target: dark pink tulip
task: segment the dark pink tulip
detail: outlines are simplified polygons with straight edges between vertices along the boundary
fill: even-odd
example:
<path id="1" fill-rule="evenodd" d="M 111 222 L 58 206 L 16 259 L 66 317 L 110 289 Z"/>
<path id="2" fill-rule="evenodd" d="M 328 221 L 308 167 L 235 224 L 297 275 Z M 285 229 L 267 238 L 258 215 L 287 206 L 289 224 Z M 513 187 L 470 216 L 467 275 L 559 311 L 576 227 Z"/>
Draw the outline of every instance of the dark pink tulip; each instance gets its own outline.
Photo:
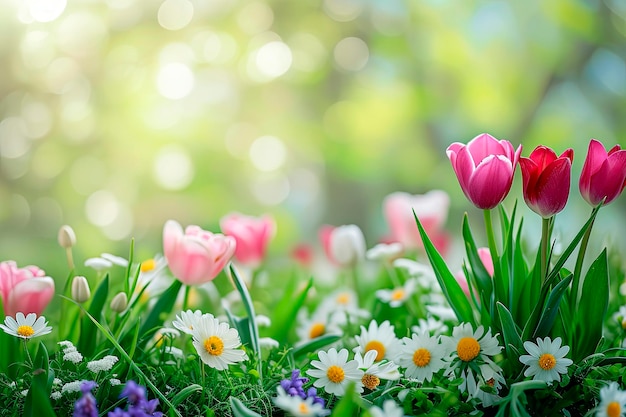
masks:
<path id="1" fill-rule="evenodd" d="M 14 261 L 5 261 L 0 263 L 0 295 L 6 316 L 15 316 L 16 312 L 21 312 L 26 315 L 30 313 L 35 313 L 39 316 L 52 299 L 55 291 L 55 284 L 52 278 L 45 276 L 44 271 L 35 266 L 29 266 L 19 269 Z"/>
<path id="2" fill-rule="evenodd" d="M 521 157 L 519 161 L 523 179 L 523 191 L 524 199 L 529 208 L 544 218 L 548 218 L 563 210 L 568 199 L 570 187 L 571 169 L 573 158 L 573 149 L 567 149 L 559 158 L 552 149 L 544 146 L 538 146 L 527 158 Z"/>
<path id="3" fill-rule="evenodd" d="M 521 144 L 516 151 L 510 142 L 503 140 L 498 140 L 488 134 L 484 133 L 472 139 L 467 145 L 457 142 L 450 145 L 447 149 L 447 153 L 462 189 L 467 198 L 477 207 L 481 209 L 492 209 L 505 199 L 511 187 L 515 170 L 522 148 Z"/>
<path id="4" fill-rule="evenodd" d="M 220 225 L 223 233 L 228 236 L 232 236 L 236 241 L 235 258 L 241 263 L 256 268 L 264 259 L 269 242 L 276 232 L 276 225 L 273 219 L 269 216 L 255 217 L 244 215 L 237 213 L 232 213 L 223 217 L 220 221 Z"/>
<path id="5" fill-rule="evenodd" d="M 220 234 L 214 234 L 193 225 L 187 227 L 184 233 L 180 224 L 173 220 L 168 220 L 164 227 L 163 236 L 164 256 L 173 275 L 185 285 L 201 285 L 215 278 L 234 254 L 236 242 L 234 238 Z"/>
<path id="6" fill-rule="evenodd" d="M 612 149 L 607 152 L 602 143 L 592 138 L 589 144 L 587 156 L 584 163 L 579 183 L 580 192 L 582 196 L 590 205 L 595 206 L 602 202 L 606 198 L 604 205 L 608 204 L 620 195 L 626 184 L 626 150 L 621 150 L 620 145 L 615 145 Z"/>

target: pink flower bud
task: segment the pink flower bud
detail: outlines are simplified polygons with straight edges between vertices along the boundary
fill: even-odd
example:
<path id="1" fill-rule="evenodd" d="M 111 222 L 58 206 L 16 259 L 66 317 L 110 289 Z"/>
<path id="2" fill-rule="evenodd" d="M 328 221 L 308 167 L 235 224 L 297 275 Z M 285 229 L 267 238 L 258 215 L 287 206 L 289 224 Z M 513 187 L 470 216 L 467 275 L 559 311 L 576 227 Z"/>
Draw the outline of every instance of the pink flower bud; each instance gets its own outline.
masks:
<path id="1" fill-rule="evenodd" d="M 498 140 L 488 134 L 484 133 L 475 137 L 466 145 L 457 142 L 450 145 L 447 150 L 447 154 L 463 191 L 467 198 L 477 207 L 481 209 L 492 209 L 502 202 L 509 192 L 512 184 L 515 169 L 522 149 L 521 145 L 515 150 L 510 142 L 503 140 Z"/>
<path id="2" fill-rule="evenodd" d="M 276 227 L 274 220 L 268 216 L 256 217 L 248 216 L 236 213 L 232 213 L 222 218 L 220 224 L 223 233 L 228 236 L 232 236 L 236 240 L 235 258 L 241 263 L 252 267 L 256 267 L 261 263 L 265 256 L 268 244 L 275 233 Z"/>
<path id="3" fill-rule="evenodd" d="M 200 285 L 212 280 L 216 277 L 233 255 L 236 243 L 234 238 L 220 234 L 214 234 L 193 225 L 187 227 L 184 233 L 180 224 L 172 220 L 165 222 L 163 236 L 164 256 L 173 275 L 186 285 Z"/>
<path id="4" fill-rule="evenodd" d="M 539 146 L 530 154 L 529 158 L 521 157 L 520 164 L 523 180 L 523 191 L 524 199 L 529 208 L 544 218 L 548 218 L 563 210 L 568 199 L 570 186 L 571 166 L 573 159 L 573 149 L 568 149 L 558 158 L 553 150 L 544 146 Z"/>

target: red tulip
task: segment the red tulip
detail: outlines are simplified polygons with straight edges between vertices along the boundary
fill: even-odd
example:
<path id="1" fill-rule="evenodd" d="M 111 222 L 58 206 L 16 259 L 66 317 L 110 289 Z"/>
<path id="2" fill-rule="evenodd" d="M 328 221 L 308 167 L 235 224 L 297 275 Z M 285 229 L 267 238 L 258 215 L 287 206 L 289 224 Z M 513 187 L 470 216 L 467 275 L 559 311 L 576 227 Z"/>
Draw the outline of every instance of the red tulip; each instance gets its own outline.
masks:
<path id="1" fill-rule="evenodd" d="M 626 184 L 626 150 L 621 150 L 620 145 L 615 145 L 612 149 L 607 152 L 601 142 L 591 138 L 588 149 L 588 153 L 584 163 L 579 183 L 579 186 L 582 197 L 592 206 L 596 206 L 604 200 L 604 205 L 608 204 L 620 195 Z"/>
<path id="2" fill-rule="evenodd" d="M 186 285 L 200 285 L 212 280 L 218 275 L 232 256 L 235 250 L 235 239 L 231 237 L 206 231 L 197 226 L 188 226 L 184 233 L 180 224 L 173 220 L 168 220 L 164 227 L 163 236 L 164 256 L 173 275 Z"/>
<path id="3" fill-rule="evenodd" d="M 523 179 L 523 189 L 524 199 L 529 208 L 544 218 L 549 218 L 564 209 L 569 195 L 571 172 L 571 166 L 573 159 L 573 149 L 567 149 L 559 158 L 552 149 L 544 146 L 539 146 L 530 154 L 529 158 L 522 157 L 519 161 Z"/>
<path id="4" fill-rule="evenodd" d="M 483 209 L 492 209 L 505 199 L 511 187 L 515 170 L 522 148 L 521 144 L 516 151 L 510 142 L 503 140 L 498 140 L 488 134 L 484 133 L 472 139 L 467 145 L 456 142 L 448 146 L 447 153 L 462 189 L 467 198 L 477 207 Z"/>
<path id="5" fill-rule="evenodd" d="M 52 278 L 45 276 L 45 272 L 36 266 L 29 266 L 19 269 L 14 261 L 5 261 L 0 263 L 0 295 L 6 316 L 15 316 L 17 312 L 21 312 L 25 314 L 35 313 L 39 316 L 52 299 L 55 291 L 55 284 Z"/>

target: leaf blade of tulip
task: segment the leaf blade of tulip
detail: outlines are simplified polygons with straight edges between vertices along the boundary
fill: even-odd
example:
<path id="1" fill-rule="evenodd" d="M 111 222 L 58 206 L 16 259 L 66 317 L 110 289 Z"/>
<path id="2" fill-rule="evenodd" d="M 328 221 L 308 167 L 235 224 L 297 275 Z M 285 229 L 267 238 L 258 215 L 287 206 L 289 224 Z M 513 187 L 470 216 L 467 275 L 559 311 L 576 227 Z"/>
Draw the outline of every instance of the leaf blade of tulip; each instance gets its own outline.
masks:
<path id="1" fill-rule="evenodd" d="M 320 349 L 333 343 L 341 339 L 341 335 L 335 334 L 326 334 L 310 340 L 296 347 L 294 347 L 291 353 L 295 359 L 297 359 L 304 355 L 309 353 L 316 352 Z"/>
<path id="2" fill-rule="evenodd" d="M 178 280 L 175 280 L 166 291 L 163 292 L 141 326 L 139 332 L 139 337 L 144 343 L 147 342 L 162 325 L 165 319 L 171 312 L 178 296 L 178 294 L 182 286 L 182 282 Z"/>
<path id="3" fill-rule="evenodd" d="M 468 322 L 475 326 L 475 321 L 472 308 L 456 279 L 450 271 L 446 263 L 435 247 L 425 231 L 414 210 L 413 212 L 426 253 L 433 268 L 436 277 L 447 300 L 460 322 Z"/>
<path id="4" fill-rule="evenodd" d="M 523 342 L 521 338 L 519 329 L 515 323 L 511 313 L 504 304 L 497 302 L 496 306 L 498 310 L 498 316 L 500 321 L 502 333 L 504 338 L 506 352 L 508 358 L 514 358 L 518 357 L 512 347 L 519 351 L 523 349 Z M 521 368 L 521 363 L 516 360 L 509 360 L 508 362 L 513 369 L 512 374 L 517 373 L 515 370 Z"/>
<path id="5" fill-rule="evenodd" d="M 606 247 L 594 261 L 588 270 L 582 282 L 582 295 L 575 308 L 574 328 L 576 333 L 572 338 L 577 343 L 575 352 L 573 352 L 575 360 L 582 358 L 594 352 L 602 335 L 603 324 L 607 313 L 609 298 L 609 280 L 607 251 Z"/>
<path id="6" fill-rule="evenodd" d="M 550 293 L 543 309 L 537 326 L 534 330 L 532 337 L 532 339 L 536 339 L 538 337 L 544 337 L 548 336 L 552 328 L 558 312 L 561 300 L 573 278 L 573 274 L 570 274 L 558 282 Z"/>
<path id="7" fill-rule="evenodd" d="M 229 400 L 232 412 L 234 417 L 262 417 L 261 415 L 251 410 L 244 405 L 239 399 L 234 396 L 230 396 Z"/>
<path id="8" fill-rule="evenodd" d="M 296 321 L 298 312 L 302 307 L 313 284 L 313 278 L 309 277 L 306 286 L 299 290 L 293 284 L 288 287 L 280 301 L 276 304 L 272 318 L 272 323 L 269 332 L 269 336 L 281 343 L 286 341 L 289 333 Z M 291 280 L 292 283 L 297 282 L 296 278 Z"/>
<path id="9" fill-rule="evenodd" d="M 81 325 L 80 338 L 77 345 L 77 350 L 87 357 L 91 357 L 95 351 L 97 339 L 97 330 L 89 320 L 81 320 Z M 107 273 L 104 278 L 98 286 L 93 296 L 88 310 L 90 314 L 98 320 L 101 320 L 102 315 L 109 291 L 109 274 Z"/>
<path id="10" fill-rule="evenodd" d="M 470 228 L 467 213 L 465 213 L 463 221 L 462 230 L 468 262 L 475 279 L 476 287 L 481 298 L 485 297 L 485 300 L 489 300 L 492 298 L 493 288 L 492 278 L 487 271 L 478 253 L 477 247 Z"/>

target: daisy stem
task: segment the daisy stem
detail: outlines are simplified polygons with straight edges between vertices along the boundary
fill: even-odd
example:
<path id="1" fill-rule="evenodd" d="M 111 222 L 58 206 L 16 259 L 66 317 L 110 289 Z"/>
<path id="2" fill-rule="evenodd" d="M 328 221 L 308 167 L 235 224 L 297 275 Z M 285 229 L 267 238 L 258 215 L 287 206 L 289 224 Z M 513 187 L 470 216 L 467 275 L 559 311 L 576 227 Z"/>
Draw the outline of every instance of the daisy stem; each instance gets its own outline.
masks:
<path id="1" fill-rule="evenodd" d="M 33 362 L 28 349 L 27 345 L 28 339 L 24 338 L 23 341 L 24 348 L 28 361 L 29 366 L 32 368 L 33 366 Z"/>
<path id="2" fill-rule="evenodd" d="M 396 288 L 403 286 L 401 284 L 397 273 L 391 262 L 386 261 L 384 264 L 393 286 Z"/>

